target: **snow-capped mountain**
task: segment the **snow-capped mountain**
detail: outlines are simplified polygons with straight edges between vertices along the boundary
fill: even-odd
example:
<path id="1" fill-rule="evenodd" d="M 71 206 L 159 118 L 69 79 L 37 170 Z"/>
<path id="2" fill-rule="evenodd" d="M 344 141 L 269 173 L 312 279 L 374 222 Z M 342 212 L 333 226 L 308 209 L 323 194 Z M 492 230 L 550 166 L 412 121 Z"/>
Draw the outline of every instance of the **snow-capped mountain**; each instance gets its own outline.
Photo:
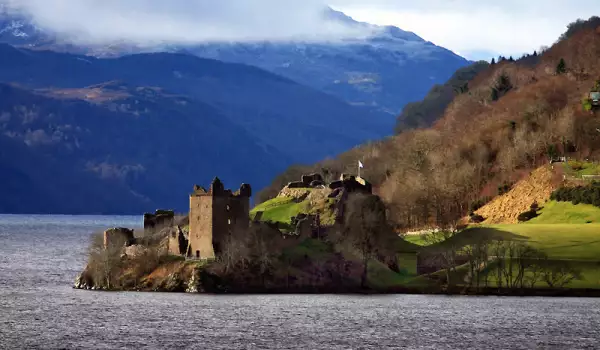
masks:
<path id="1" fill-rule="evenodd" d="M 433 85 L 445 82 L 457 69 L 471 63 L 465 59 L 446 49 L 425 40 L 413 33 L 391 26 L 382 27 L 355 21 L 341 12 L 329 11 L 331 17 L 346 24 L 369 29 L 372 34 L 366 37 L 326 43 L 275 43 L 271 42 L 255 43 L 224 43 L 200 45 L 183 49 L 201 57 L 218 59 L 224 61 L 254 65 L 342 98 L 352 104 L 372 107 L 393 114 L 398 114 L 406 103 L 422 99 Z"/>
<path id="2" fill-rule="evenodd" d="M 354 38 L 328 42 L 298 42 L 211 43 L 192 45 L 167 45 L 144 47 L 126 41 L 100 45 L 73 45 L 65 37 L 56 35 L 50 31 L 36 27 L 31 20 L 23 16 L 0 11 L 0 42 L 23 47 L 46 49 L 103 57 L 155 51 L 184 52 L 207 58 L 256 66 L 341 98 L 351 104 L 398 115 L 406 103 L 422 99 L 434 84 L 444 83 L 457 69 L 471 63 L 465 59 L 446 49 L 425 40 L 414 33 L 405 31 L 393 26 L 378 26 L 356 21 L 342 13 L 329 9 L 324 14 L 329 19 L 357 29 L 368 35 Z"/>

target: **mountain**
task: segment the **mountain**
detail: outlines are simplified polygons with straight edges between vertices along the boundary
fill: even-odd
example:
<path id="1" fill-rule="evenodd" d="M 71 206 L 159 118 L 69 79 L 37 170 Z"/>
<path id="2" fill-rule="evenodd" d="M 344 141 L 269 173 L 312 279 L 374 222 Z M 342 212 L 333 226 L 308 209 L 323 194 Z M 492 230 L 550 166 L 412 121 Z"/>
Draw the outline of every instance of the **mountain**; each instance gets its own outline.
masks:
<path id="1" fill-rule="evenodd" d="M 181 49 L 199 56 L 217 59 L 228 62 L 243 63 L 259 67 L 339 97 L 354 105 L 368 107 L 397 116 L 407 103 L 422 99 L 433 85 L 443 83 L 458 69 L 471 63 L 450 51 L 426 41 L 415 34 L 392 26 L 381 27 L 358 22 L 340 12 L 332 11 L 331 17 L 348 25 L 370 30 L 373 34 L 365 38 L 347 39 L 337 42 L 315 43 L 221 43 L 201 45 Z"/>
<path id="2" fill-rule="evenodd" d="M 106 59 L 47 51 L 33 51 L 0 44 L 0 56 L 4 58 L 0 70 L 0 82 L 13 84 L 4 86 L 0 114 L 5 120 L 0 124 L 3 136 L 29 146 L 23 151 L 57 161 L 49 164 L 48 168 L 60 167 L 74 179 L 83 171 L 88 179 L 94 174 L 96 179 L 89 187 L 108 189 L 107 179 L 120 185 L 109 190 L 111 201 L 78 207 L 76 212 L 138 212 L 164 206 L 181 210 L 187 207 L 186 196 L 193 184 L 207 184 L 215 175 L 234 187 L 243 182 L 251 183 L 256 191 L 269 183 L 270 177 L 294 163 L 313 162 L 323 157 L 333 156 L 347 148 L 392 133 L 393 119 L 367 114 L 331 96 L 254 67 L 199 58 L 191 55 L 160 53 L 135 55 Z M 59 197 L 65 202 L 77 202 L 83 194 L 75 188 Z M 42 212 L 71 212 L 72 206 L 46 206 Z M 37 169 L 23 166 L 18 174 L 32 175 Z M 133 194 L 131 203 L 121 200 L 123 194 Z M 23 198 L 28 192 L 15 191 L 15 197 Z M 49 177 L 46 186 L 54 187 L 54 177 Z M 2 166 L 9 167 L 16 161 L 7 159 Z M 26 212 L 26 208 L 12 206 L 13 211 Z"/>
<path id="3" fill-rule="evenodd" d="M 366 34 L 361 37 L 319 43 L 311 42 L 268 42 L 236 43 L 224 42 L 205 44 L 142 46 L 124 41 L 105 44 L 72 45 L 67 37 L 36 27 L 29 17 L 5 13 L 0 15 L 0 42 L 27 48 L 45 49 L 104 57 L 110 57 L 143 52 L 171 52 L 188 53 L 202 57 L 216 59 L 227 62 L 247 64 L 258 67 L 335 96 L 351 104 L 397 116 L 407 103 L 422 100 L 434 84 L 442 84 L 459 68 L 468 65 L 469 61 L 444 48 L 435 45 L 410 32 L 405 31 L 393 26 L 379 26 L 358 22 L 340 12 L 328 9 L 323 13 L 328 20 L 342 23 L 347 27 Z"/>

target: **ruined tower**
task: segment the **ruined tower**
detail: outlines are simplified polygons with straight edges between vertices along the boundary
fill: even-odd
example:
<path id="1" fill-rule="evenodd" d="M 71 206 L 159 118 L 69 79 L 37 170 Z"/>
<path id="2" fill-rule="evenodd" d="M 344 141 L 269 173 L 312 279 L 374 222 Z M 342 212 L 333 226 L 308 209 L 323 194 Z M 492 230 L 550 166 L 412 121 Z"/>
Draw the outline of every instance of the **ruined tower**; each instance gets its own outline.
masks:
<path id="1" fill-rule="evenodd" d="M 226 190 L 219 179 L 215 177 L 208 191 L 196 185 L 193 192 L 190 196 L 189 229 L 189 239 L 187 255 L 199 259 L 213 259 L 220 251 L 224 238 L 237 231 L 245 232 L 249 227 L 249 217 L 251 190 L 250 184 L 243 184 L 238 191 L 234 193 L 230 190 Z"/>

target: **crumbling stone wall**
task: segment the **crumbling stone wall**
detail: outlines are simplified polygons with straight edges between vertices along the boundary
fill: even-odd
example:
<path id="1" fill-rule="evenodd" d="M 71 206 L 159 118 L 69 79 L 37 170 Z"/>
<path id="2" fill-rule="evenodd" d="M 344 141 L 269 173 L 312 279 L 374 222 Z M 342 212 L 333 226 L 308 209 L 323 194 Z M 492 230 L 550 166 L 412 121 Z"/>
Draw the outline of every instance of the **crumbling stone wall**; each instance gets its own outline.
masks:
<path id="1" fill-rule="evenodd" d="M 325 184 L 323 177 L 319 174 L 314 174 L 306 175 L 302 175 L 301 181 L 290 182 L 286 187 L 291 189 L 308 188 L 314 188 L 320 186 L 324 186 Z"/>
<path id="2" fill-rule="evenodd" d="M 185 255 L 188 245 L 188 239 L 183 231 L 179 225 L 169 234 L 168 241 L 168 250 L 169 254 L 178 255 Z"/>
<path id="3" fill-rule="evenodd" d="M 313 173 L 315 174 L 306 175 L 302 175 L 301 180 L 302 183 L 307 187 L 311 187 L 311 183 L 315 182 L 315 181 L 319 183 L 323 183 L 323 177 L 319 174 Z"/>
<path id="4" fill-rule="evenodd" d="M 104 231 L 103 236 L 103 241 L 105 249 L 107 249 L 110 247 L 127 247 L 135 244 L 134 230 L 120 227 L 116 228 L 112 228 Z"/>
<path id="5" fill-rule="evenodd" d="M 174 211 L 170 210 L 162 210 L 158 209 L 160 210 L 156 210 L 154 214 L 150 213 L 144 213 L 144 231 L 155 230 L 153 229 L 169 226 L 174 226 L 174 219 L 175 215 Z"/>
<path id="6" fill-rule="evenodd" d="M 342 173 L 341 179 L 333 182 L 329 184 L 329 189 L 334 190 L 342 188 L 347 191 L 351 193 L 356 192 L 361 192 L 367 194 L 372 194 L 372 185 L 364 179 L 346 175 Z"/>

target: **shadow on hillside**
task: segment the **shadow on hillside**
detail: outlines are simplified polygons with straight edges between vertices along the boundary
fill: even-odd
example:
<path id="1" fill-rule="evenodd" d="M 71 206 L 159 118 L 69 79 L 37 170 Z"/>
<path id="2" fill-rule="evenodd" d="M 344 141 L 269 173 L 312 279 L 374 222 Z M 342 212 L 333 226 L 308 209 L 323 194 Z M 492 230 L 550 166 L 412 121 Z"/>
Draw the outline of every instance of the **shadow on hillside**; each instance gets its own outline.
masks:
<path id="1" fill-rule="evenodd" d="M 506 231 L 488 227 L 472 227 L 474 228 L 469 228 L 461 232 L 455 237 L 459 239 L 466 240 L 471 242 L 475 242 L 483 240 L 528 240 L 529 237 L 513 233 L 513 232 Z"/>
<path id="2" fill-rule="evenodd" d="M 453 245 L 456 247 L 460 247 L 473 244 L 480 243 L 487 241 L 501 240 L 510 241 L 525 241 L 529 240 L 529 237 L 510 232 L 488 227 L 475 227 L 466 229 L 458 233 L 454 236 L 443 242 L 423 247 L 420 251 L 429 251 L 434 250 L 438 247 L 448 245 Z"/>

